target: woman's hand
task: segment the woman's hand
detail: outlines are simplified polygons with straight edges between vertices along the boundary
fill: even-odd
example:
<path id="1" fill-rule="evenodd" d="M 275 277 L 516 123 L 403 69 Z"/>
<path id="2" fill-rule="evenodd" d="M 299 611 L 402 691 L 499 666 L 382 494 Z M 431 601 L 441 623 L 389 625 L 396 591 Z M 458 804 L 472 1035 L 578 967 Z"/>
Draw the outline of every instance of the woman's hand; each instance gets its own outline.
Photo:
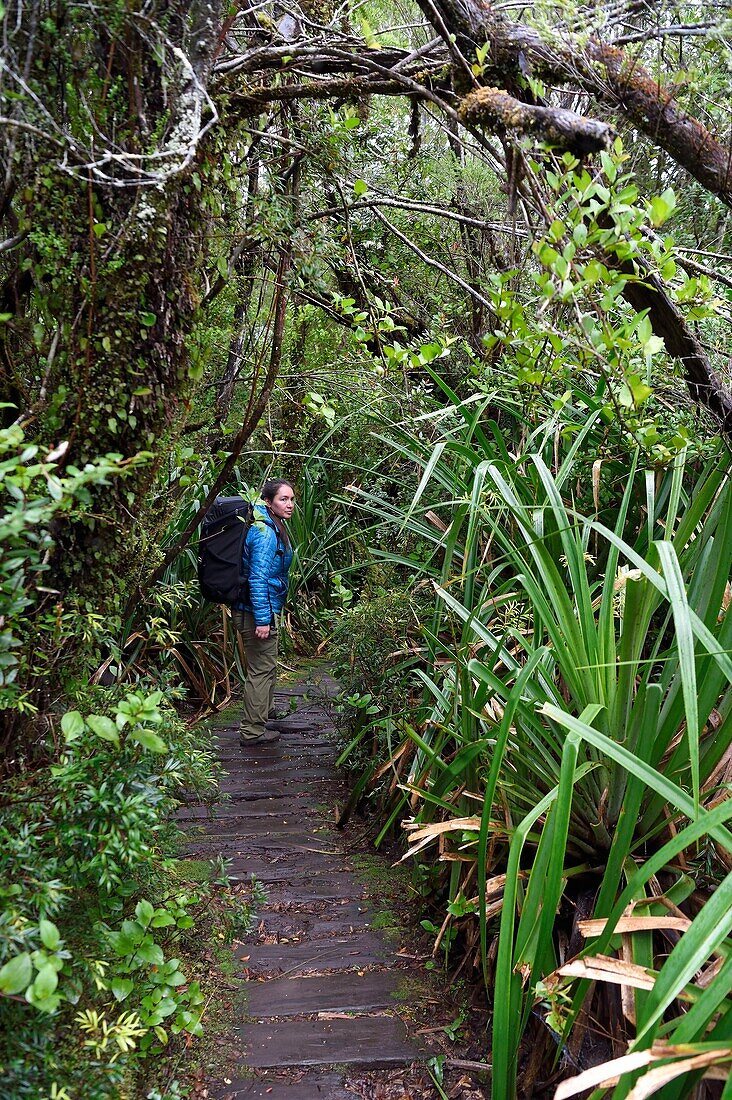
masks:
<path id="1" fill-rule="evenodd" d="M 257 639 L 264 640 L 268 638 L 270 633 L 270 625 L 257 625 L 255 628 L 255 636 Z"/>

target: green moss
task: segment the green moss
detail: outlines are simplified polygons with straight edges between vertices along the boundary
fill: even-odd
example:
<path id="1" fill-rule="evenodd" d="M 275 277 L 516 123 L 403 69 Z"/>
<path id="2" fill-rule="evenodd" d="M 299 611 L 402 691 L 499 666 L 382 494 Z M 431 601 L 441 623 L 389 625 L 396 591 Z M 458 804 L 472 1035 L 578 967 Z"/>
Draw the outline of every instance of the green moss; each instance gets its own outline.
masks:
<path id="1" fill-rule="evenodd" d="M 373 929 L 381 929 L 386 930 L 398 928 L 399 922 L 394 912 L 387 907 L 378 909 L 370 919 L 370 924 Z"/>
<path id="2" fill-rule="evenodd" d="M 172 870 L 176 877 L 182 881 L 198 883 L 208 883 L 212 881 L 213 871 L 213 865 L 210 860 L 190 859 L 177 859 L 172 862 Z"/>
<path id="3" fill-rule="evenodd" d="M 404 896 L 405 889 L 409 887 L 409 875 L 404 868 L 391 866 L 378 856 L 363 853 L 352 856 L 351 862 L 355 872 L 368 888 L 381 895 L 388 896 Z"/>
<path id="4" fill-rule="evenodd" d="M 398 986 L 391 994 L 392 999 L 402 1004 L 422 1004 L 430 995 L 431 991 L 428 983 L 422 979 L 411 976 L 405 976 L 400 982 Z"/>

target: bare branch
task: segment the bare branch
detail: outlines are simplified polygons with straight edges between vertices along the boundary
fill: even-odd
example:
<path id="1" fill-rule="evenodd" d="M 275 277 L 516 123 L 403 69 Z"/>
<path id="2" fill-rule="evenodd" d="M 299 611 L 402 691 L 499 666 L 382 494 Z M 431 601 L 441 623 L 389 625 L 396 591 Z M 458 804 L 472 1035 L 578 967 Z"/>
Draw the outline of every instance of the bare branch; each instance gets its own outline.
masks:
<path id="1" fill-rule="evenodd" d="M 29 230 L 25 230 L 13 237 L 0 242 L 0 252 L 10 251 L 18 246 L 26 240 L 29 234 Z"/>
<path id="2" fill-rule="evenodd" d="M 460 287 L 471 297 L 477 301 L 492 313 L 493 307 L 490 301 L 482 296 L 476 289 L 472 287 L 455 272 L 451 270 L 424 252 L 409 238 L 393 225 L 379 209 L 375 207 L 374 212 L 391 233 L 399 239 L 427 265 L 439 271 L 446 277 Z"/>
<path id="3" fill-rule="evenodd" d="M 526 236 L 525 231 L 514 226 L 496 222 L 490 222 L 459 213 L 450 209 L 413 201 L 383 197 L 356 200 L 350 205 L 350 210 L 368 209 L 375 207 L 389 207 L 420 212 L 488 231 L 503 233 L 511 235 Z M 311 214 L 308 220 L 313 221 L 325 217 L 342 215 L 342 207 L 331 207 Z"/>
<path id="4" fill-rule="evenodd" d="M 663 27 L 657 27 L 647 30 L 618 36 L 614 39 L 615 45 L 624 45 L 662 39 L 668 37 L 711 37 L 720 37 L 720 25 L 714 21 L 690 25 L 675 25 Z"/>

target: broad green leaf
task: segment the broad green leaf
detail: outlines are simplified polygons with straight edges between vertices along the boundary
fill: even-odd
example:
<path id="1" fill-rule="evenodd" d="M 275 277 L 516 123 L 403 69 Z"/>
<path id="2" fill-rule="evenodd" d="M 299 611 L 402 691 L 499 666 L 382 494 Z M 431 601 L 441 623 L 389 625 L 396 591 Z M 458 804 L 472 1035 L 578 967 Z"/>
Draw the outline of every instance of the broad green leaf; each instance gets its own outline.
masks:
<path id="1" fill-rule="evenodd" d="M 130 730 L 130 736 L 144 747 L 150 751 L 158 753 L 165 753 L 168 749 L 166 742 L 157 734 L 154 731 L 144 728 Z"/>
<path id="2" fill-rule="evenodd" d="M 150 939 L 146 939 L 137 950 L 136 957 L 141 961 L 154 966 L 161 966 L 164 961 L 164 955 L 161 947 Z"/>
<path id="3" fill-rule="evenodd" d="M 69 711 L 62 716 L 61 723 L 61 727 L 66 744 L 70 743 L 77 739 L 84 731 L 84 721 L 80 712 L 76 711 Z"/>
<path id="4" fill-rule="evenodd" d="M 87 718 L 87 725 L 97 736 L 106 741 L 119 744 L 119 733 L 115 724 L 111 719 L 105 716 L 95 715 L 89 715 Z"/>
<path id="5" fill-rule="evenodd" d="M 164 910 L 157 910 L 150 923 L 150 927 L 165 927 L 173 925 L 176 923 L 175 918 L 168 912 Z"/>
<path id="6" fill-rule="evenodd" d="M 111 987 L 114 997 L 119 1001 L 124 1001 L 134 988 L 134 981 L 128 978 L 118 977 L 113 979 Z"/>
<path id="7" fill-rule="evenodd" d="M 33 968 L 29 952 L 23 952 L 13 958 L 0 969 L 0 992 L 9 995 L 15 995 L 26 989 L 33 977 Z"/>
<path id="8" fill-rule="evenodd" d="M 33 999 L 43 1000 L 51 996 L 55 991 L 58 984 L 58 976 L 56 968 L 49 964 L 45 964 L 39 971 L 32 985 Z"/>
<path id="9" fill-rule="evenodd" d="M 147 927 L 152 919 L 155 911 L 153 905 L 146 900 L 140 900 L 136 906 L 135 911 L 136 918 L 143 927 Z"/>
<path id="10" fill-rule="evenodd" d="M 56 951 L 60 944 L 60 934 L 58 928 L 52 921 L 42 918 L 39 922 L 39 930 L 42 942 L 45 948 L 51 951 Z"/>
<path id="11" fill-rule="evenodd" d="M 672 189 L 669 188 L 664 191 L 662 195 L 653 197 L 650 204 L 651 224 L 655 227 L 661 226 L 668 218 L 676 207 L 676 196 Z"/>

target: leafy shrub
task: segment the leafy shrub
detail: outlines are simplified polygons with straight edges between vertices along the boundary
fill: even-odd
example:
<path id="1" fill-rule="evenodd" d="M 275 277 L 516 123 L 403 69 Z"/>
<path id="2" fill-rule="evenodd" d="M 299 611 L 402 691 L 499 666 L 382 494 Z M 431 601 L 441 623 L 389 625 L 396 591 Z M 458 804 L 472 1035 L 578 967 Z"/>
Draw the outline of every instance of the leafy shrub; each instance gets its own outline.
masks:
<path id="1" fill-rule="evenodd" d="M 64 649 L 59 633 L 77 631 L 80 626 L 77 610 L 54 608 L 49 622 L 31 625 L 30 614 L 38 615 L 44 599 L 53 594 L 42 588 L 42 576 L 47 567 L 47 555 L 53 544 L 51 526 L 57 513 L 80 514 L 90 505 L 92 486 L 106 483 L 112 476 L 119 476 L 144 460 L 143 454 L 131 461 L 123 461 L 119 455 L 107 455 L 81 469 L 69 464 L 62 475 L 58 469 L 58 461 L 65 448 L 65 444 L 41 457 L 39 446 L 27 442 L 22 428 L 16 424 L 0 431 L 0 603 L 0 710 L 33 713 L 36 707 L 29 687 L 43 675 L 45 669 L 38 647 L 38 627 L 55 635 L 60 657 Z M 35 644 L 32 649 L 23 644 L 25 638 L 32 638 Z"/>
<path id="2" fill-rule="evenodd" d="M 497 435 L 479 434 L 467 413 L 463 437 L 453 431 L 429 450 L 417 439 L 404 443 L 425 471 L 414 497 L 392 521 L 427 537 L 426 508 L 443 517 L 433 561 L 440 563 L 439 603 L 453 620 L 425 632 L 428 666 L 417 670 L 424 695 L 402 727 L 390 758 L 400 781 L 390 783 L 387 823 L 405 816 L 412 854 L 425 861 L 427 847 L 440 845 L 432 866 L 446 868 L 446 920 L 436 923 L 436 946 L 447 943 L 457 921 L 487 983 L 493 1015 L 493 1087 L 495 1100 L 533 1091 L 532 1078 L 517 1079 L 525 1042 L 532 1075 L 552 1064 L 558 1040 L 580 1052 L 584 1036 L 581 1012 L 591 1013 L 594 1029 L 627 1040 L 630 1051 L 680 1058 L 674 1076 L 688 1075 L 674 1096 L 688 1095 L 690 1058 L 718 1043 L 726 1051 L 731 977 L 715 960 L 729 955 L 730 899 L 727 762 L 732 734 L 732 619 L 729 614 L 732 496 L 729 456 L 720 446 L 703 467 L 682 451 L 667 471 L 643 469 L 640 449 L 631 454 L 609 523 L 595 496 L 588 512 L 576 506 L 575 483 L 585 492 L 575 459 L 594 426 L 590 416 L 565 455 L 546 429 L 517 454 L 509 453 Z M 618 972 L 632 963 L 652 988 L 625 983 L 626 1020 L 622 1022 L 605 967 L 621 918 L 630 920 Z M 685 931 L 671 950 L 660 931 L 670 909 Z M 577 928 L 581 934 L 572 963 L 561 952 Z M 627 1076 L 612 1096 L 630 1095 Z M 583 907 L 596 920 L 574 924 Z"/>
<path id="3" fill-rule="evenodd" d="M 133 1079 L 141 1058 L 160 1053 L 177 1034 L 200 1035 L 204 996 L 183 961 L 200 918 L 230 930 L 233 910 L 226 886 L 185 882 L 170 854 L 176 831 L 167 820 L 183 787 L 199 795 L 215 789 L 216 773 L 211 753 L 200 745 L 200 735 L 187 729 L 157 692 L 145 696 L 131 692 L 115 702 L 111 692 L 97 691 L 97 701 L 106 698 L 106 713 L 66 712 L 60 722 L 62 744 L 56 762 L 8 785 L 7 804 L 0 823 L 0 876 L 3 905 L 0 923 L 0 1061 L 9 1095 L 36 1098 L 63 1086 L 72 1097 L 118 1097 L 122 1083 Z M 246 908 L 238 914 L 246 924 Z"/>
<path id="4" fill-rule="evenodd" d="M 407 669 L 420 659 L 423 626 L 431 619 L 434 597 L 431 587 L 424 586 L 410 589 L 398 588 L 371 596 L 364 595 L 358 603 L 344 612 L 336 625 L 330 649 L 335 674 L 349 693 L 378 695 L 383 710 L 398 714 L 407 707 L 406 688 Z"/>

